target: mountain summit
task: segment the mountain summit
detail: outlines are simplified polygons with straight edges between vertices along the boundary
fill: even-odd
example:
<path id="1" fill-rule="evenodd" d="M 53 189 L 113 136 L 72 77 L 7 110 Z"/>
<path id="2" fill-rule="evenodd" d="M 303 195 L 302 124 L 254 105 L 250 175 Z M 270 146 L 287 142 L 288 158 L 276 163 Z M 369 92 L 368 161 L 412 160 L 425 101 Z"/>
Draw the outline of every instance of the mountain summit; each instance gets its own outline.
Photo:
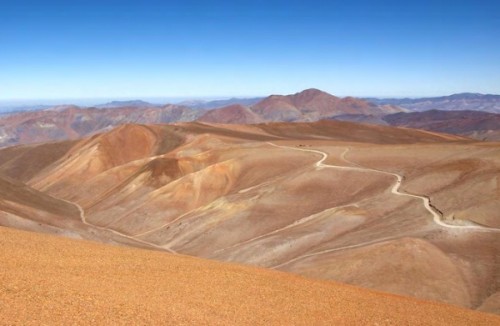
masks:
<path id="1" fill-rule="evenodd" d="M 320 90 L 312 88 L 290 95 L 271 95 L 258 103 L 252 107 L 253 111 L 262 116 L 265 120 L 274 121 L 313 121 L 345 114 L 356 114 L 377 115 L 385 113 L 383 108 L 369 102 L 351 97 L 340 98 Z"/>
<path id="2" fill-rule="evenodd" d="M 311 88 L 294 94 L 288 95 L 271 95 L 251 106 L 233 105 L 211 110 L 205 113 L 199 120 L 204 122 L 250 124 L 262 122 L 309 122 L 332 118 L 336 116 L 349 114 L 378 116 L 401 111 L 390 106 L 379 106 L 363 100 L 350 97 L 343 98 L 337 97 L 321 90 Z"/>

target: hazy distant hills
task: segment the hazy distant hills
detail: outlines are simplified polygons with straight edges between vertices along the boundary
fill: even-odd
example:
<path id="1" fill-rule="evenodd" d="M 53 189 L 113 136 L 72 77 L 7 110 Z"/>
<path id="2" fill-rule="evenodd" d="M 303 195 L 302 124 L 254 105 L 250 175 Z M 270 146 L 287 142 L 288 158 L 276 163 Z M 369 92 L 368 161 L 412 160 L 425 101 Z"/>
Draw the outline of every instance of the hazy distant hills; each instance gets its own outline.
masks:
<path id="1" fill-rule="evenodd" d="M 6 114 L 0 117 L 0 147 L 21 144 L 80 138 L 84 136 L 104 131 L 125 123 L 138 123 L 147 124 L 195 121 L 230 124 L 250 124 L 274 122 L 310 122 L 326 119 L 343 120 L 373 124 L 382 124 L 415 128 L 465 135 L 483 140 L 498 140 L 498 116 L 492 114 L 500 111 L 500 96 L 467 93 L 435 98 L 413 99 L 371 99 L 367 100 L 350 97 L 340 98 L 317 89 L 308 89 L 298 93 L 289 95 L 272 95 L 265 98 L 250 98 L 209 101 L 187 101 L 179 104 L 157 105 L 140 100 L 126 101 L 115 101 L 88 108 L 69 105 Z M 421 114 L 404 113 L 408 111 L 421 111 L 436 108 L 444 111 Z M 453 113 L 464 108 L 468 108 L 468 113 Z M 478 111 L 480 109 L 491 111 L 490 115 Z"/>
<path id="2" fill-rule="evenodd" d="M 257 114 L 250 109 L 241 105 L 236 104 L 217 109 L 209 110 L 198 119 L 198 121 L 207 122 L 217 123 L 248 124 L 259 123 L 265 121 L 262 117 Z"/>
<path id="3" fill-rule="evenodd" d="M 419 112 L 401 112 L 384 116 L 366 115 L 347 114 L 334 117 L 335 120 L 382 125 L 389 125 L 399 127 L 413 128 L 465 136 L 481 140 L 494 141 L 500 141 L 500 114 L 480 111 L 452 111 L 431 110 Z"/>
<path id="4" fill-rule="evenodd" d="M 460 93 L 448 96 L 424 98 L 413 98 L 394 99 L 388 98 L 384 99 L 370 98 L 365 99 L 369 101 L 381 105 L 387 104 L 394 105 L 413 111 L 440 110 L 461 110 L 484 111 L 496 113 L 500 113 L 500 95 L 483 94 L 473 93 Z"/>
<path id="5" fill-rule="evenodd" d="M 177 104 L 187 106 L 191 108 L 198 109 L 212 109 L 219 108 L 227 106 L 236 105 L 249 106 L 253 105 L 257 103 L 263 99 L 263 97 L 257 97 L 253 98 L 233 98 L 222 100 L 218 100 L 208 101 L 200 100 L 184 101 Z"/>
<path id="6" fill-rule="evenodd" d="M 41 111 L 32 111 L 8 115 L 0 118 L 0 147 L 18 144 L 27 144 L 57 140 L 76 139 L 88 135 L 108 130 L 116 126 L 127 123 L 165 123 L 196 120 L 202 112 L 182 106 L 171 105 L 154 107 L 140 107 L 130 106 L 101 109 L 95 108 L 81 108 L 74 106 L 61 106 Z"/>
<path id="7" fill-rule="evenodd" d="M 159 106 L 145 101 L 139 100 L 133 100 L 129 101 L 114 101 L 103 104 L 97 105 L 94 107 L 99 108 L 109 108 L 130 107 L 154 107 Z"/>
<path id="8" fill-rule="evenodd" d="M 393 126 L 400 126 L 462 135 L 484 140 L 500 140 L 500 114 L 477 111 L 447 111 L 432 110 L 423 112 L 398 113 L 385 116 L 381 119 Z"/>
<path id="9" fill-rule="evenodd" d="M 114 101 L 91 108 L 82 108 L 75 106 L 59 106 L 44 110 L 15 113 L 0 118 L 0 148 L 21 143 L 32 143 L 56 140 L 75 139 L 91 134 L 101 132 L 125 123 L 138 123 L 145 124 L 183 122 L 196 120 L 214 123 L 239 124 L 250 124 L 277 121 L 315 121 L 340 114 L 352 113 L 381 115 L 401 110 L 397 108 L 386 106 L 378 106 L 365 101 L 353 98 L 339 98 L 316 89 L 311 89 L 292 95 L 273 95 L 261 100 L 257 98 L 240 100 L 236 99 L 208 102 L 201 104 L 192 103 L 192 108 L 185 105 L 166 105 L 160 106 L 139 100 L 129 101 Z M 237 102 L 241 102 L 216 109 L 206 110 L 199 108 Z M 240 103 L 255 104 L 247 106 Z"/>
<path id="10" fill-rule="evenodd" d="M 35 105 L 14 105 L 0 106 L 0 116 L 13 114 L 15 113 L 19 113 L 27 111 L 34 111 L 48 109 L 55 106 L 56 105 L 45 105 L 37 104 Z"/>

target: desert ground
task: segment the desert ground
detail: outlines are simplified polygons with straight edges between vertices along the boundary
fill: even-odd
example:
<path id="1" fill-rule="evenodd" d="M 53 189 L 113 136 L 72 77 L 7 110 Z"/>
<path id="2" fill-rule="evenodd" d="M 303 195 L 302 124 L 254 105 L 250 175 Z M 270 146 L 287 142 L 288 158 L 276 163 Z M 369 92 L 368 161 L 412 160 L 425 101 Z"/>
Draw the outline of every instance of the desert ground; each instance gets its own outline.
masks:
<path id="1" fill-rule="evenodd" d="M 328 279 L 371 289 L 500 314 L 500 238 L 499 199 L 500 143 L 480 142 L 464 137 L 418 130 L 332 121 L 322 121 L 313 123 L 271 123 L 252 125 L 225 125 L 205 123 L 181 123 L 170 125 L 125 125 L 108 132 L 76 141 L 10 147 L 0 151 L 0 170 L 2 186 L 0 193 L 0 224 L 9 227 L 168 252 L 150 255 L 180 254 L 289 272 L 315 279 L 321 284 Z"/>
<path id="2" fill-rule="evenodd" d="M 0 227 L 0 257 L 2 264 L 0 271 L 0 304 L 1 325 L 70 324 L 78 325 L 99 324 L 168 324 L 183 325 L 202 324 L 225 325 L 253 325 L 257 324 L 286 325 L 351 325 L 355 324 L 392 325 L 500 325 L 500 317 L 442 304 L 371 291 L 333 282 L 309 279 L 286 273 L 152 251 L 99 244 L 16 230 Z"/>

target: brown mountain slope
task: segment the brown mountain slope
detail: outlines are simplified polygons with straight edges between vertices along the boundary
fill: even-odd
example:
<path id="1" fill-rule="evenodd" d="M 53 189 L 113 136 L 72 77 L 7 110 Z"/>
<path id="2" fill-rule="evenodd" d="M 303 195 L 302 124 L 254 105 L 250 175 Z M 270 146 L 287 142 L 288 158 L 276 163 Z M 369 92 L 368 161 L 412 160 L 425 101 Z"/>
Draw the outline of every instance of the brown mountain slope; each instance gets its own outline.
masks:
<path id="1" fill-rule="evenodd" d="M 257 126 L 269 134 L 287 139 L 328 139 L 332 140 L 384 144 L 433 142 L 448 141 L 469 141 L 465 137 L 440 133 L 435 133 L 422 130 L 403 128 L 397 128 L 384 126 L 347 122 L 343 121 L 324 120 L 312 123 L 276 123 L 262 124 Z"/>
<path id="2" fill-rule="evenodd" d="M 98 175 L 103 172 L 118 166 L 125 165 L 134 161 L 143 159 L 148 160 L 150 156 L 156 155 L 163 151 L 167 151 L 177 146 L 183 141 L 182 136 L 168 129 L 172 128 L 153 127 L 148 127 L 140 125 L 131 125 L 127 124 L 116 128 L 109 132 L 97 135 L 80 142 L 73 147 L 66 155 L 52 166 L 47 173 L 52 177 L 41 182 L 38 182 L 39 177 L 31 180 L 32 184 L 37 184 L 37 188 L 46 190 L 52 188 L 53 182 L 75 184 L 84 179 L 90 179 Z"/>
<path id="3" fill-rule="evenodd" d="M 258 123 L 263 121 L 263 119 L 249 109 L 241 105 L 237 105 L 237 104 L 217 109 L 210 110 L 203 114 L 198 120 L 202 122 L 222 123 L 245 124 L 253 124 Z"/>
<path id="4" fill-rule="evenodd" d="M 154 246 L 107 230 L 99 229 L 88 225 L 83 221 L 81 211 L 78 205 L 64 200 L 59 199 L 38 191 L 20 182 L 8 178 L 0 177 L 0 225 L 39 232 L 55 234 L 75 238 L 82 238 L 101 242 L 149 248 L 153 248 Z"/>
<path id="5" fill-rule="evenodd" d="M 46 167 L 54 163 L 66 154 L 72 147 L 76 145 L 77 141 L 67 141 L 63 142 L 46 143 L 42 145 L 21 145 L 9 147 L 2 150 L 2 155 L 0 155 L 0 176 L 5 176 L 14 178 L 22 182 L 25 182 L 29 180 Z"/>
<path id="6" fill-rule="evenodd" d="M 240 324 L 351 325 L 356 324 L 397 325 L 500 325 L 500 318 L 493 315 L 480 313 L 445 305 L 374 292 L 331 282 L 313 280 L 283 273 L 143 250 L 107 246 L 0 228 L 0 259 L 2 263 L 0 293 L 0 314 L 4 323 L 11 324 L 165 324 Z"/>
<path id="7" fill-rule="evenodd" d="M 28 219 L 37 220 L 33 214 L 26 214 L 26 205 L 34 211 L 42 211 L 47 214 L 40 214 L 41 222 L 48 224 L 56 222 L 54 226 L 59 226 L 71 228 L 71 224 L 80 223 L 80 218 L 79 211 L 75 205 L 49 196 L 14 180 L 2 178 L 0 178 L 0 210 L 16 214 Z M 53 217 L 43 218 L 45 215 L 64 217 L 57 223 Z"/>
<path id="8" fill-rule="evenodd" d="M 499 144 L 477 143 L 462 137 L 404 128 L 384 127 L 329 121 L 313 123 L 280 123 L 249 125 L 225 125 L 186 123 L 169 126 L 127 126 L 79 142 L 62 157 L 37 173 L 27 184 L 38 190 L 80 206 L 88 227 L 110 232 L 164 250 L 225 261 L 239 262 L 342 281 L 373 288 L 476 308 L 483 306 L 495 312 L 494 294 L 500 290 L 499 237 L 494 228 L 499 228 L 496 173 L 500 167 Z M 437 265 L 444 273 L 436 272 Z"/>

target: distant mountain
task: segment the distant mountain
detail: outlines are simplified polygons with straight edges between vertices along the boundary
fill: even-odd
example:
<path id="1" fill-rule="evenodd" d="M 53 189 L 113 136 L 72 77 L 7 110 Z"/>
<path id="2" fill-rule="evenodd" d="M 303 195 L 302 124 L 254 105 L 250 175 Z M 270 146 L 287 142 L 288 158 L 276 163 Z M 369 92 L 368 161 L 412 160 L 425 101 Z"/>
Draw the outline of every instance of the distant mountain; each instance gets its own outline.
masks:
<path id="1" fill-rule="evenodd" d="M 482 140 L 495 140 L 500 141 L 500 114 L 477 111 L 447 111 L 432 110 L 423 112 L 398 113 L 385 116 L 381 119 L 393 126 L 399 126 L 448 133 L 467 136 Z"/>
<path id="2" fill-rule="evenodd" d="M 387 98 L 382 99 L 372 98 L 366 98 L 365 100 L 381 105 L 387 104 L 399 106 L 408 110 L 415 111 L 440 110 L 450 111 L 451 110 L 462 110 L 485 111 L 495 113 L 500 113 L 500 95 L 472 93 L 461 93 L 448 96 L 423 98 L 405 98 L 401 99 Z"/>
<path id="3" fill-rule="evenodd" d="M 241 105 L 236 104 L 217 109 L 209 110 L 198 119 L 198 121 L 206 122 L 219 123 L 247 124 L 252 124 L 259 123 L 264 121 L 261 117 L 248 108 Z"/>
<path id="4" fill-rule="evenodd" d="M 195 121 L 230 124 L 252 124 L 266 122 L 305 122 L 331 119 L 376 124 L 386 124 L 453 133 L 481 139 L 492 140 L 498 139 L 498 116 L 488 116 L 483 112 L 472 113 L 482 107 L 500 111 L 500 96 L 468 93 L 436 98 L 420 99 L 370 99 L 374 102 L 351 97 L 340 98 L 317 89 L 308 89 L 298 93 L 289 95 L 273 95 L 263 98 L 232 99 L 206 102 L 191 102 L 191 107 L 183 105 L 156 105 L 141 100 L 127 101 L 115 101 L 89 108 L 83 108 L 72 105 L 60 105 L 36 111 L 24 111 L 0 116 L 0 147 L 22 144 L 79 138 L 88 135 L 105 131 L 122 124 L 129 123 L 150 124 Z M 427 107 L 442 106 L 447 111 L 459 106 L 474 107 L 466 113 L 448 114 L 437 112 L 420 115 L 406 115 L 401 111 L 410 110 L 423 110 Z M 225 103 L 233 103 L 214 109 L 206 109 Z"/>
<path id="5" fill-rule="evenodd" d="M 221 100 L 206 101 L 202 100 L 185 101 L 177 104 L 187 106 L 191 108 L 198 109 L 211 109 L 220 108 L 236 104 L 244 106 L 249 106 L 253 105 L 263 99 L 262 97 L 258 97 L 254 98 L 233 98 Z"/>
<path id="6" fill-rule="evenodd" d="M 183 106 L 173 105 L 168 105 L 160 107 L 135 107 L 131 106 L 111 108 L 82 108 L 75 106 L 59 106 L 44 110 L 18 113 L 0 117 L 0 147 L 58 140 L 75 139 L 88 135 L 108 130 L 116 126 L 128 123 L 150 124 L 155 123 L 167 123 L 183 121 L 192 121 L 198 118 L 203 112 Z"/>
<path id="7" fill-rule="evenodd" d="M 89 108 L 83 108 L 72 105 L 64 105 L 56 106 L 37 111 L 21 112 L 0 117 L 0 147 L 23 144 L 70 139 L 75 139 L 88 135 L 105 131 L 122 124 L 129 123 L 136 123 L 145 124 L 183 122 L 196 120 L 214 123 L 252 124 L 273 121 L 284 122 L 288 121 L 299 122 L 315 121 L 340 115 L 351 114 L 359 114 L 372 115 L 376 119 L 385 114 L 401 111 L 398 107 L 387 105 L 376 105 L 363 100 L 350 97 L 340 98 L 316 89 L 309 89 L 292 95 L 273 95 L 263 99 L 256 98 L 238 99 L 232 99 L 199 103 L 192 102 L 190 107 L 183 105 L 169 105 L 159 106 L 141 100 L 127 101 L 115 101 Z M 221 108 L 205 110 L 199 109 L 217 106 L 227 103 L 232 103 Z"/>
<path id="8" fill-rule="evenodd" d="M 20 106 L 4 106 L 0 107 L 0 115 L 14 114 L 16 113 L 28 111 L 34 111 L 47 109 L 52 107 L 55 105 L 22 105 Z"/>
<path id="9" fill-rule="evenodd" d="M 340 115 L 349 114 L 384 115 L 390 113 L 401 111 L 400 109 L 393 107 L 384 107 L 376 105 L 367 101 L 351 97 L 340 98 L 316 89 L 308 89 L 292 95 L 271 95 L 250 108 L 264 119 L 270 121 L 315 121 Z"/>
<path id="10" fill-rule="evenodd" d="M 159 106 L 154 104 L 140 100 L 132 100 L 128 101 L 114 101 L 103 104 L 97 105 L 94 107 L 99 108 L 109 108 L 130 107 L 154 107 Z"/>
<path id="11" fill-rule="evenodd" d="M 299 122 L 316 121 L 331 118 L 339 115 L 352 114 L 362 114 L 378 116 L 401 111 L 400 108 L 388 105 L 379 106 L 353 97 L 340 98 L 316 89 L 308 89 L 301 92 L 290 95 L 272 95 L 262 100 L 247 108 L 241 105 L 226 107 L 212 110 L 200 118 L 200 121 L 227 123 L 246 123 L 269 122 Z"/>

